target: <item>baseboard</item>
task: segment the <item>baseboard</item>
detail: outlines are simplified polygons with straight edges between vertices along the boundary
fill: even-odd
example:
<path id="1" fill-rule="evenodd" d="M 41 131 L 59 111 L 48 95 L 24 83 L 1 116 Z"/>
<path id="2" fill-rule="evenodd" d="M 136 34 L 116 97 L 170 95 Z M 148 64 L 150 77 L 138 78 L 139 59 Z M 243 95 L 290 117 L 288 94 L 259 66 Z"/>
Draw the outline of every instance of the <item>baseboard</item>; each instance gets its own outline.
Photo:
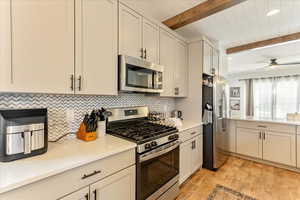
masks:
<path id="1" fill-rule="evenodd" d="M 284 169 L 295 172 L 300 173 L 300 169 L 298 168 L 285 165 L 276 163 L 269 161 L 267 161 L 251 157 L 235 153 L 231 152 L 227 152 L 228 155 L 252 161 L 263 164 L 268 165 L 279 168 Z"/>

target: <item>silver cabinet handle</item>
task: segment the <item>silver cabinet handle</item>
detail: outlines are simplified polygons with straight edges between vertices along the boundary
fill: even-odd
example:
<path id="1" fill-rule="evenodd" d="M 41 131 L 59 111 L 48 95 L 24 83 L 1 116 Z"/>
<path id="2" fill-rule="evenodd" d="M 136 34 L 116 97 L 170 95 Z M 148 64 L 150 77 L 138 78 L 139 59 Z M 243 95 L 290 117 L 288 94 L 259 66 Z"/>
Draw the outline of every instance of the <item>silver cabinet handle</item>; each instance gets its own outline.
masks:
<path id="1" fill-rule="evenodd" d="M 140 56 L 143 60 L 144 56 L 144 51 L 142 47 L 140 51 L 141 52 L 141 56 Z"/>
<path id="2" fill-rule="evenodd" d="M 93 192 L 94 196 L 94 200 L 97 200 L 97 192 L 96 188 Z"/>
<path id="3" fill-rule="evenodd" d="M 260 130 L 259 135 L 259 139 L 262 139 L 262 132 Z"/>
<path id="4" fill-rule="evenodd" d="M 88 192 L 85 196 L 85 199 L 88 200 L 89 200 L 89 196 Z"/>
<path id="5" fill-rule="evenodd" d="M 81 179 L 83 180 L 87 178 L 91 177 L 97 174 L 101 173 L 101 170 L 95 170 L 93 173 L 89 174 L 84 174 L 82 178 Z"/>
<path id="6" fill-rule="evenodd" d="M 189 134 L 194 135 L 197 134 L 195 133 L 197 132 L 193 132 Z"/>
<path id="7" fill-rule="evenodd" d="M 265 131 L 263 134 L 263 140 L 267 139 L 266 138 L 265 135 Z"/>
<path id="8" fill-rule="evenodd" d="M 262 128 L 266 128 L 268 127 L 263 125 L 259 125 L 257 127 Z"/>
<path id="9" fill-rule="evenodd" d="M 80 92 L 82 89 L 82 76 L 79 76 L 78 81 L 79 82 L 78 89 Z"/>
<path id="10" fill-rule="evenodd" d="M 175 89 L 175 95 L 179 95 L 179 88 L 177 86 Z"/>
<path id="11" fill-rule="evenodd" d="M 70 79 L 71 81 L 71 88 L 70 86 L 71 91 L 74 91 L 74 75 L 72 74 Z"/>
<path id="12" fill-rule="evenodd" d="M 145 47 L 144 52 L 144 59 L 147 59 L 147 51 Z"/>

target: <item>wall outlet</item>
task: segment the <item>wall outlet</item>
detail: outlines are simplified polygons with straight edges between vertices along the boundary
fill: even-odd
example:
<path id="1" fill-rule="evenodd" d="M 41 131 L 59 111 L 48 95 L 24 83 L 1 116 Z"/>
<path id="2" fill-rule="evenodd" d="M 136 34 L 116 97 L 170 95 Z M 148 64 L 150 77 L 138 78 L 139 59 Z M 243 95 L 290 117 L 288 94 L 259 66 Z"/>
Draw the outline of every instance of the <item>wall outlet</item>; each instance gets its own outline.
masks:
<path id="1" fill-rule="evenodd" d="M 75 119 L 75 114 L 73 109 L 67 109 L 66 114 L 67 122 L 73 122 Z"/>

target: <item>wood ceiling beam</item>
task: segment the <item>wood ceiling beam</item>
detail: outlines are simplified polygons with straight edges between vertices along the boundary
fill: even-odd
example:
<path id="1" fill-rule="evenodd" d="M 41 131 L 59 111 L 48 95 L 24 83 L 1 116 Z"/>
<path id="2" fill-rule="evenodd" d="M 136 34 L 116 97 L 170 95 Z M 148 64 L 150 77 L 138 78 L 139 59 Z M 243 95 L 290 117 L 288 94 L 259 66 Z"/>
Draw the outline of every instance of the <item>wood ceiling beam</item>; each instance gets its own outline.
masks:
<path id="1" fill-rule="evenodd" d="M 248 0 L 208 0 L 198 5 L 179 14 L 164 21 L 163 22 L 165 25 L 174 30 L 204 18 L 231 7 L 241 3 Z"/>
<path id="2" fill-rule="evenodd" d="M 248 50 L 263 47 L 278 44 L 295 40 L 299 40 L 300 38 L 300 32 L 296 33 L 295 33 L 278 37 L 265 40 L 261 41 L 259 41 L 243 45 L 230 48 L 229 47 L 226 51 L 227 54 L 231 54 Z"/>

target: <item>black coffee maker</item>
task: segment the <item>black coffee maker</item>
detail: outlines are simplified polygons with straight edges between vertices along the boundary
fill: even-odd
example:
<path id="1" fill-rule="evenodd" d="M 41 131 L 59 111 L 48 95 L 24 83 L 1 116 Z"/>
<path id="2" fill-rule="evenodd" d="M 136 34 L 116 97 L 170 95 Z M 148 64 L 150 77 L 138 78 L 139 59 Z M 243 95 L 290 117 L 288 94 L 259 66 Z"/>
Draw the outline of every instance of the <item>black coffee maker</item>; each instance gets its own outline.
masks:
<path id="1" fill-rule="evenodd" d="M 48 126 L 47 109 L 12 109 L 10 110 L 0 110 L 0 162 L 7 162 L 23 158 L 25 158 L 41 154 L 47 152 L 48 144 Z"/>

